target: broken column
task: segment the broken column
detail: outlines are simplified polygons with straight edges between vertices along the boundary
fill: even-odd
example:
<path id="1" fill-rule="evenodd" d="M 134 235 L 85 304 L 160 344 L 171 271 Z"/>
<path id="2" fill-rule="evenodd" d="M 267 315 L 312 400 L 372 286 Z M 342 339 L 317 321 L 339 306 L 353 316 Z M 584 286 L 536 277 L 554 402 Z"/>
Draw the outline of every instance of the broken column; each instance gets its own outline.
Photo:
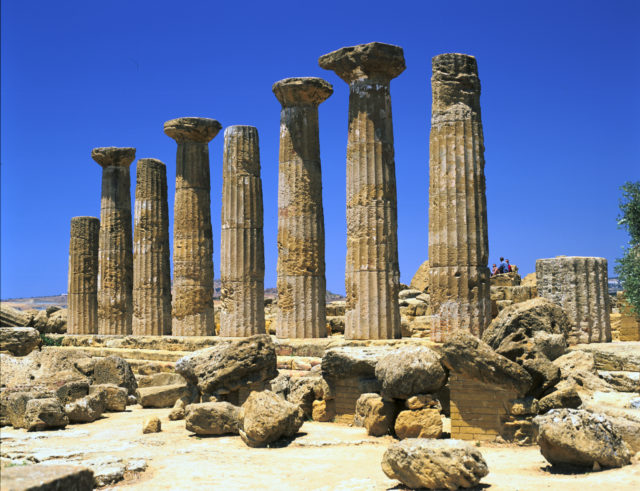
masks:
<path id="1" fill-rule="evenodd" d="M 332 85 L 320 78 L 306 77 L 284 79 L 273 84 L 273 92 L 282 105 L 280 134 L 278 208 L 278 255 L 277 274 L 278 312 L 276 322 L 276 336 L 283 338 L 303 338 L 326 337 L 326 322 L 325 244 L 318 117 L 318 106 L 333 93 Z"/>
<path id="2" fill-rule="evenodd" d="M 133 273 L 130 177 L 129 167 L 135 156 L 135 148 L 104 147 L 92 149 L 92 158 L 103 167 L 100 229 L 99 240 L 98 307 L 98 334 L 125 335 L 132 333 L 132 295 Z"/>
<path id="3" fill-rule="evenodd" d="M 167 121 L 164 125 L 164 132 L 177 142 L 175 203 L 174 210 L 174 238 L 173 257 L 174 275 L 172 301 L 172 313 L 173 317 L 172 334 L 180 336 L 209 336 L 215 334 L 213 296 L 214 292 L 213 253 L 213 246 L 210 204 L 210 179 L 208 143 L 215 137 L 221 128 L 219 121 L 206 118 L 185 117 Z"/>
<path id="4" fill-rule="evenodd" d="M 257 128 L 250 126 L 229 126 L 224 133 L 223 191 L 222 204 L 221 256 L 221 291 L 220 336 L 246 337 L 265 332 L 264 301 L 264 272 L 263 205 L 260 169 L 259 141 Z"/>
<path id="5" fill-rule="evenodd" d="M 608 266 L 606 258 L 559 256 L 555 258 L 541 259 L 536 260 L 536 274 L 538 295 L 548 299 L 563 307 L 574 327 L 569 335 L 569 344 L 584 343 L 611 342 L 611 330 L 609 312 L 608 273 Z"/>
<path id="6" fill-rule="evenodd" d="M 71 228 L 69 254 L 68 293 L 67 299 L 68 308 L 67 334 L 98 334 L 98 250 L 100 222 L 98 218 L 82 216 L 71 218 Z"/>
<path id="7" fill-rule="evenodd" d="M 479 337 L 491 319 L 490 285 L 489 281 L 487 220 L 484 166 L 484 148 L 480 106 L 480 84 L 475 57 L 451 52 L 433 57 L 432 93 L 433 97 L 430 144 L 429 233 L 430 295 L 432 315 L 431 340 L 444 343 L 455 330 L 467 330 Z"/>
<path id="8" fill-rule="evenodd" d="M 169 224 L 167 194 L 166 165 L 159 160 L 148 158 L 138 160 L 137 164 L 134 215 L 134 238 L 133 259 L 134 263 L 133 284 L 133 317 L 132 330 L 134 335 L 171 335 L 171 282 L 169 240 L 168 228 Z"/>
<path id="9" fill-rule="evenodd" d="M 342 48 L 319 58 L 320 67 L 333 71 L 350 86 L 347 155 L 347 239 L 346 284 L 347 303 L 345 325 L 345 339 L 383 339 L 400 337 L 400 317 L 398 305 L 399 273 L 397 239 L 397 207 L 393 133 L 390 92 L 390 81 L 405 70 L 405 62 L 402 48 L 382 43 L 371 43 L 357 46 Z"/>

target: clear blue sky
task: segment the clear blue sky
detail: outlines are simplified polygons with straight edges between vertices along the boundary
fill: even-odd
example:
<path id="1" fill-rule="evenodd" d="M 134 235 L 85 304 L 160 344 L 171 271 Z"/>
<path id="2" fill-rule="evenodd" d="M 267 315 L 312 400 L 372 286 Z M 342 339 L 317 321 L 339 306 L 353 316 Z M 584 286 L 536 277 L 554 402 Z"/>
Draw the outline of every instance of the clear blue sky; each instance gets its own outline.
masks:
<path id="1" fill-rule="evenodd" d="M 295 2 L 39 1 L 3 0 L 1 10 L 1 298 L 66 293 L 70 218 L 81 215 L 99 216 L 101 169 L 89 156 L 96 146 L 136 146 L 138 158 L 157 157 L 168 165 L 170 204 L 173 208 L 176 143 L 163 134 L 163 121 L 180 116 L 203 116 L 219 120 L 225 126 L 244 123 L 259 128 L 265 211 L 266 287 L 276 284 L 277 180 L 280 105 L 270 90 L 274 81 L 291 76 L 320 76 L 334 84 L 334 95 L 320 106 L 320 133 L 325 209 L 327 284 L 331 291 L 344 292 L 345 230 L 345 168 L 348 86 L 333 73 L 318 68 L 317 57 L 338 48 L 377 40 L 404 47 L 407 69 L 392 84 L 398 199 L 401 281 L 408 283 L 419 264 L 427 258 L 428 190 L 428 141 L 431 105 L 431 57 L 448 51 L 476 55 L 482 87 L 482 112 L 485 136 L 490 263 L 505 255 L 525 273 L 535 270 L 535 259 L 562 254 L 600 256 L 609 259 L 610 272 L 627 238 L 615 225 L 620 185 L 627 180 L 640 180 L 640 1 L 439 1 Z M 223 132 L 210 143 L 215 275 L 219 278 L 220 222 Z M 132 165 L 132 195 L 136 170 Z"/>

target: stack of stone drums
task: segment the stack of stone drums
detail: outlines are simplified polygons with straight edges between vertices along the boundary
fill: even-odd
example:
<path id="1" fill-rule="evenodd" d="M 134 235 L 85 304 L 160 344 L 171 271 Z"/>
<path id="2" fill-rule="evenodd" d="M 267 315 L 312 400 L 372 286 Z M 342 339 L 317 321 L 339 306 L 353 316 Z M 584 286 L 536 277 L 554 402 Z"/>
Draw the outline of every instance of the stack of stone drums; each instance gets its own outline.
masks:
<path id="1" fill-rule="evenodd" d="M 569 340 L 571 344 L 584 343 L 611 342 L 610 312 L 609 303 L 607 262 L 606 258 L 592 257 L 581 257 L 559 256 L 555 258 L 542 259 L 536 260 L 537 291 L 539 296 L 546 298 L 563 307 L 573 325 Z"/>

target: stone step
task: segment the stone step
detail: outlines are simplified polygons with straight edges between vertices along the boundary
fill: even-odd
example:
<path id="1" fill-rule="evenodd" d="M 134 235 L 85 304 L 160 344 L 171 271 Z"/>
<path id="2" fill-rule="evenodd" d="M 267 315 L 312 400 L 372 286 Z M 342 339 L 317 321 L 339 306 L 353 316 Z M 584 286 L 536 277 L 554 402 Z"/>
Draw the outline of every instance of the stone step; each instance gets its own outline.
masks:
<path id="1" fill-rule="evenodd" d="M 81 347 L 69 346 L 61 346 L 56 349 L 65 350 L 80 350 L 85 352 L 92 357 L 105 357 L 114 355 L 119 356 L 127 360 L 161 361 L 164 362 L 174 362 L 191 352 L 185 351 L 174 351 L 146 349 L 124 348 L 116 348 L 85 346 Z"/>

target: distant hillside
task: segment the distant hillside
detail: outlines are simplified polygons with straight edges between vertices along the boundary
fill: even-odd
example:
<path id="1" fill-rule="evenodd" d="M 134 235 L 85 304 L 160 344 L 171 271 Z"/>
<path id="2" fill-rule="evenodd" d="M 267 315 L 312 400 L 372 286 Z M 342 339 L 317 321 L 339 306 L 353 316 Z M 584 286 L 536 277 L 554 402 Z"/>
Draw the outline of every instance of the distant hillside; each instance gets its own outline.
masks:
<path id="1" fill-rule="evenodd" d="M 3 299 L 2 302 L 15 308 L 21 310 L 28 310 L 30 309 L 43 310 L 51 306 L 57 306 L 63 308 L 67 308 L 67 294 L 59 294 L 61 295 L 32 297 Z M 327 291 L 326 296 L 327 302 L 339 300 L 344 300 L 344 296 Z M 214 280 L 214 300 L 220 297 L 221 280 Z M 267 288 L 265 291 L 265 298 L 276 298 L 277 294 L 276 288 Z"/>

